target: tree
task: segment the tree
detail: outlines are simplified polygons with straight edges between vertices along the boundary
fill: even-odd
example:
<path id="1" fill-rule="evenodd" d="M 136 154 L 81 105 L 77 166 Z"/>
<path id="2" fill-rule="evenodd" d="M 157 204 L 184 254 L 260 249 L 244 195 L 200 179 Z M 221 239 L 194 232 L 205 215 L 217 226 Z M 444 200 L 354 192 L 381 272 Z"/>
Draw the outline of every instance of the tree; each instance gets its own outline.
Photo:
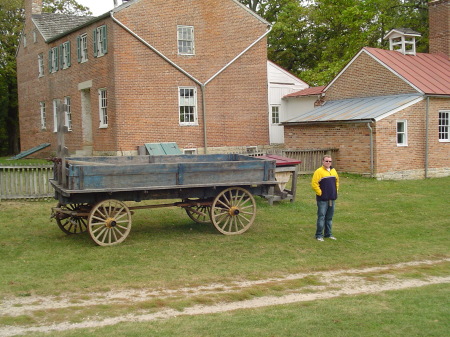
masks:
<path id="1" fill-rule="evenodd" d="M 16 61 L 15 57 L 24 23 L 24 12 L 22 0 L 0 0 L 0 155 L 9 155 L 18 153 L 20 148 L 19 139 L 18 102 L 16 71 Z M 92 14 L 87 7 L 81 6 L 74 0 L 43 0 L 43 11 L 55 13 L 74 14 Z"/>

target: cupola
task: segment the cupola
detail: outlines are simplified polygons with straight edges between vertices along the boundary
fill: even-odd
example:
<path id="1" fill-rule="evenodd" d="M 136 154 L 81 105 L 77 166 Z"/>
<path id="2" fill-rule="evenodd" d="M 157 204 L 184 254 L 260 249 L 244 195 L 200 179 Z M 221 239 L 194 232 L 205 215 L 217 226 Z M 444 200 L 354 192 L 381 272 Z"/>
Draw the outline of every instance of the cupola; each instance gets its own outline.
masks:
<path id="1" fill-rule="evenodd" d="M 411 29 L 405 28 L 396 28 L 398 29 L 393 29 L 388 33 L 384 37 L 384 39 L 389 41 L 390 50 L 394 50 L 400 52 L 405 55 L 416 55 L 416 37 L 420 37 L 421 34 Z"/>

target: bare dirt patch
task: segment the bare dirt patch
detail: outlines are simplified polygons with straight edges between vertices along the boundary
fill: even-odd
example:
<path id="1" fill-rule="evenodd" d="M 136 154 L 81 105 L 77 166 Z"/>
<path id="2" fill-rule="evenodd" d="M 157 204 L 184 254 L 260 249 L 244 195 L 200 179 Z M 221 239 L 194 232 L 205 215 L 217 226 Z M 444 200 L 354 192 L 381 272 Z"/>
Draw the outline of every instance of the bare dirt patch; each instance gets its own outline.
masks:
<path id="1" fill-rule="evenodd" d="M 240 292 L 258 287 L 258 289 L 269 289 L 275 285 L 281 286 L 283 293 L 276 296 L 272 295 L 254 297 L 246 300 L 222 302 L 205 305 L 194 304 L 179 310 L 170 309 L 166 307 L 154 308 L 148 310 L 136 309 L 132 314 L 112 316 L 107 318 L 86 316 L 81 322 L 77 323 L 66 321 L 59 321 L 52 323 L 20 325 L 6 325 L 0 326 L 0 337 L 12 336 L 34 332 L 48 332 L 84 328 L 93 328 L 116 324 L 122 322 L 141 322 L 159 319 L 166 319 L 184 315 L 198 315 L 225 312 L 240 309 L 254 308 L 333 298 L 338 296 L 377 293 L 384 291 L 411 288 L 434 284 L 450 283 L 450 276 L 431 276 L 423 275 L 414 278 L 405 276 L 408 270 L 427 265 L 431 266 L 449 262 L 450 258 L 431 261 L 418 261 L 368 268 L 294 274 L 287 275 L 283 277 L 252 281 L 240 281 L 224 284 L 211 284 L 198 287 L 171 289 L 116 290 L 103 293 L 79 294 L 73 293 L 62 296 L 35 296 L 16 298 L 8 298 L 1 301 L 0 312 L 0 318 L 8 318 L 14 322 L 14 317 L 25 316 L 33 316 L 33 313 L 60 310 L 65 310 L 95 307 L 100 301 L 102 305 L 118 306 L 123 305 L 132 306 L 151 301 L 162 301 L 169 302 L 177 298 L 211 297 Z M 311 279 L 315 282 L 305 282 L 302 286 L 292 287 L 294 281 Z"/>

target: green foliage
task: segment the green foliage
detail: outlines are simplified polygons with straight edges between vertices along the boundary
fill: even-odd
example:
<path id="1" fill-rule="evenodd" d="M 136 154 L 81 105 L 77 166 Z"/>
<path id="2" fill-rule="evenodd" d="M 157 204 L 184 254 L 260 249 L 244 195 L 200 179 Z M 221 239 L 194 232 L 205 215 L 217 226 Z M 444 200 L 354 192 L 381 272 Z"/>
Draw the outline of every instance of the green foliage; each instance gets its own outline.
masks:
<path id="1" fill-rule="evenodd" d="M 77 0 L 43 0 L 43 12 L 54 13 L 66 14 L 75 15 L 93 15 L 89 8 L 77 3 Z"/>
<path id="2" fill-rule="evenodd" d="M 323 85 L 329 82 L 351 59 L 364 46 L 386 48 L 388 43 L 382 39 L 392 28 L 410 28 L 422 34 L 422 38 L 418 40 L 417 48 L 418 52 L 426 52 L 428 48 L 428 15 L 427 2 L 423 0 L 322 0 L 308 1 L 286 0 L 269 0 L 251 1 L 241 0 L 241 2 L 254 10 L 274 26 L 269 37 L 268 55 L 269 59 L 297 75 L 307 82 L 312 85 Z"/>

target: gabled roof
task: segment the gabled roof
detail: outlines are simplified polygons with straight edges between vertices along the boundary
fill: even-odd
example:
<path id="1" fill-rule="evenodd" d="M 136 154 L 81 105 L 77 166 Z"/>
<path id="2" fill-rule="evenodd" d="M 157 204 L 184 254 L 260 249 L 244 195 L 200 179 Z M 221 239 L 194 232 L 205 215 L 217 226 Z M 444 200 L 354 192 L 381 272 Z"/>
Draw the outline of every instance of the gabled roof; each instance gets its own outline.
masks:
<path id="1" fill-rule="evenodd" d="M 420 33 L 413 30 L 409 28 L 395 28 L 388 32 L 383 38 L 383 39 L 387 39 L 390 37 L 388 36 L 399 34 L 411 36 L 415 36 L 420 37 L 421 35 Z"/>
<path id="2" fill-rule="evenodd" d="M 63 14 L 44 13 L 32 15 L 32 20 L 43 37 L 45 41 L 48 41 L 55 37 L 72 30 L 96 18 L 92 16 L 79 16 Z"/>
<path id="3" fill-rule="evenodd" d="M 291 97 L 308 96 L 320 95 L 322 93 L 326 86 L 319 86 L 317 87 L 312 87 L 308 88 L 292 93 L 285 95 L 283 98 Z"/>
<path id="4" fill-rule="evenodd" d="M 418 53 L 415 55 L 404 55 L 397 51 L 385 50 L 376 48 L 364 47 L 330 83 L 325 90 L 334 83 L 347 68 L 363 53 L 367 54 L 411 86 L 420 93 L 428 95 L 450 95 L 450 60 L 445 54 L 436 54 Z"/>
<path id="5" fill-rule="evenodd" d="M 346 99 L 333 101 L 328 101 L 323 105 L 284 122 L 283 124 L 306 124 L 330 122 L 362 122 L 377 121 L 418 102 L 424 99 L 422 94 L 409 94 L 407 95 L 402 95 L 382 96 L 359 98 Z"/>

